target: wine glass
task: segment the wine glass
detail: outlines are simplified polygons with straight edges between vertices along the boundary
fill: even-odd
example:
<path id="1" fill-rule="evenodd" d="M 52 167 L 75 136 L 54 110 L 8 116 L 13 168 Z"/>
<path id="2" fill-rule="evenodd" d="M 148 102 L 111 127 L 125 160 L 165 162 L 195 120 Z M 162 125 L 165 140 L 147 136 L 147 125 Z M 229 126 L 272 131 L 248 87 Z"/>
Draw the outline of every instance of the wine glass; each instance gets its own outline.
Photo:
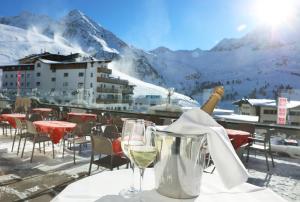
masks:
<path id="1" fill-rule="evenodd" d="M 138 192 L 138 191 L 134 186 L 134 164 L 132 159 L 130 155 L 129 148 L 129 142 L 131 134 L 133 133 L 135 128 L 136 122 L 136 120 L 132 119 L 126 119 L 123 124 L 123 127 L 121 137 L 121 146 L 123 153 L 127 156 L 130 161 L 130 166 L 132 170 L 132 177 L 130 187 L 127 189 L 125 189 L 121 190 L 120 195 L 124 197 L 125 198 L 130 198 L 135 197 L 135 196 Z"/>
<path id="2" fill-rule="evenodd" d="M 134 133 L 131 134 L 129 142 L 129 152 L 132 159 L 134 163 L 139 169 L 140 173 L 139 190 L 141 193 L 142 189 L 142 181 L 145 169 L 146 168 L 155 160 L 157 153 L 156 147 L 155 146 L 154 135 L 155 127 L 154 123 L 148 122 L 145 123 L 143 120 L 141 120 L 137 122 L 135 126 Z M 145 127 L 146 125 L 146 129 L 145 131 Z"/>

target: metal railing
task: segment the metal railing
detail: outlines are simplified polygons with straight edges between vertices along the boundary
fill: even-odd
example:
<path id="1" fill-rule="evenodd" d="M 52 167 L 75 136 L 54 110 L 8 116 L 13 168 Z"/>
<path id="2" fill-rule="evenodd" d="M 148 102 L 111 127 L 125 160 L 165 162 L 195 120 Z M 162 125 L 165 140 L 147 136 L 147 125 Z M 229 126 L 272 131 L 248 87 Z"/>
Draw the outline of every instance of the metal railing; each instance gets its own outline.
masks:
<path id="1" fill-rule="evenodd" d="M 113 78 L 97 77 L 97 82 L 110 83 L 123 85 L 127 85 L 128 83 L 128 81 L 126 80 L 124 80 Z"/>

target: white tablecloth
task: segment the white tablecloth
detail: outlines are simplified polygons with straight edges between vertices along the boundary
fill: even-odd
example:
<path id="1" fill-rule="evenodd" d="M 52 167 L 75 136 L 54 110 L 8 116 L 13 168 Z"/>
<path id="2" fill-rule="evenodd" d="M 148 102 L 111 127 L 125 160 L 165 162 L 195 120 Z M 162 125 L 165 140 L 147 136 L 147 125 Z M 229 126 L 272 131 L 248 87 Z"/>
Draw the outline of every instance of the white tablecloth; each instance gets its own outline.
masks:
<path id="1" fill-rule="evenodd" d="M 240 185 L 232 189 L 228 190 L 223 185 L 217 172 L 210 174 L 204 173 L 203 176 L 200 196 L 194 199 L 184 200 L 177 200 L 162 196 L 154 190 L 154 174 L 153 169 L 147 169 L 145 173 L 143 186 L 144 190 L 141 194 L 143 201 L 156 202 L 156 201 L 169 202 L 185 201 L 187 202 L 191 201 L 208 202 L 263 202 L 281 202 L 286 201 L 269 189 L 259 187 L 246 183 Z M 54 202 L 87 202 L 92 201 L 103 202 L 114 201 L 112 202 L 131 201 L 137 201 L 125 199 L 118 195 L 121 189 L 129 187 L 130 177 L 130 170 L 122 169 L 124 170 L 111 171 L 107 171 L 93 175 L 75 182 L 66 187 L 63 191 L 52 200 Z"/>

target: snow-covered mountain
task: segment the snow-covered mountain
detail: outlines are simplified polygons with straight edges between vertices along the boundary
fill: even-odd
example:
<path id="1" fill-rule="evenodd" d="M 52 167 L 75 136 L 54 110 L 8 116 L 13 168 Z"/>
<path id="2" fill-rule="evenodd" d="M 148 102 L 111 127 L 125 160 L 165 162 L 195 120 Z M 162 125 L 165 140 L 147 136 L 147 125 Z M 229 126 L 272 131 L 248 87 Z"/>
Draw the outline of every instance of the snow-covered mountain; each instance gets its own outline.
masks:
<path id="1" fill-rule="evenodd" d="M 71 52 L 76 52 L 84 54 L 84 52 L 78 47 L 72 46 L 66 41 L 58 38 L 52 39 L 44 35 L 39 33 L 32 30 L 27 30 L 11 26 L 0 24 L 0 64 L 15 64 L 16 60 L 33 53 L 39 53 L 42 51 L 46 50 L 50 52 L 55 53 L 59 52 L 62 54 L 68 54 Z"/>
<path id="2" fill-rule="evenodd" d="M 44 35 L 35 32 L 31 30 L 27 30 L 19 28 L 12 26 L 0 24 L 0 65 L 6 64 L 10 64 L 15 63 L 17 59 L 26 56 L 30 53 L 39 53 L 41 49 L 49 51 L 54 53 L 59 52 L 63 54 L 68 54 L 71 52 L 75 53 L 76 52 L 80 53 L 83 55 L 89 55 L 83 51 L 76 46 L 72 46 L 64 41 L 60 40 L 55 40 Z M 109 68 L 113 69 L 113 76 L 119 78 L 128 80 L 131 84 L 136 86 L 134 90 L 134 97 L 142 96 L 150 94 L 160 95 L 164 98 L 168 97 L 167 96 L 168 90 L 162 87 L 151 84 L 130 76 L 117 70 L 119 65 L 120 65 L 120 61 L 117 60 L 109 64 Z M 179 105 L 181 102 L 183 106 L 196 106 L 200 105 L 189 97 L 179 93 L 175 93 L 171 98 L 178 100 Z"/>
<path id="3" fill-rule="evenodd" d="M 114 67 L 119 71 L 152 83 L 170 87 L 175 87 L 177 91 L 201 100 L 203 90 L 218 85 L 225 85 L 225 91 L 224 99 L 228 104 L 233 100 L 244 97 L 259 98 L 272 98 L 281 90 L 287 90 L 291 91 L 300 88 L 300 55 L 300 22 L 291 27 L 287 26 L 277 30 L 266 27 L 259 27 L 243 37 L 236 39 L 223 39 L 214 47 L 210 50 L 206 51 L 198 49 L 192 50 L 181 50 L 173 51 L 163 46 L 148 52 L 138 49 L 128 44 L 78 10 L 74 10 L 59 20 L 54 20 L 46 16 L 37 15 L 26 12 L 14 17 L 0 17 L 0 23 L 25 29 L 29 36 L 33 33 L 38 36 L 33 38 L 40 41 L 44 40 L 48 43 L 36 42 L 28 38 L 18 39 L 18 34 L 11 34 L 7 39 L 0 35 L 0 59 L 10 57 L 9 61 L 33 53 L 40 52 L 41 49 L 53 52 L 64 51 L 60 50 L 82 52 L 98 58 L 112 58 L 119 64 Z M 12 33 L 20 33 L 16 28 L 10 28 Z M 0 31 L 6 30 L 0 26 Z"/>
<path id="4" fill-rule="evenodd" d="M 0 24 L 5 24 L 21 28 L 42 34 L 55 41 L 57 40 L 64 41 L 70 45 L 68 46 L 79 47 L 84 52 L 98 59 L 114 59 L 118 60 L 125 65 L 125 70 L 123 71 L 146 81 L 150 81 L 157 84 L 162 84 L 165 82 L 143 55 L 143 51 L 127 44 L 112 33 L 104 28 L 100 25 L 78 10 L 72 10 L 60 20 L 53 20 L 47 16 L 43 15 L 38 15 L 27 12 L 23 12 L 19 16 L 5 17 L 0 17 Z M 44 50 L 50 51 L 41 44 L 40 47 Z M 28 54 L 34 53 L 29 51 L 28 50 Z M 119 67 L 121 71 L 123 67 Z"/>
<path id="5" fill-rule="evenodd" d="M 225 86 L 225 100 L 229 101 L 243 97 L 262 98 L 273 98 L 279 91 L 286 90 L 292 91 L 300 89 L 300 32 L 298 28 L 294 26 L 290 31 L 288 28 L 281 30 L 272 30 L 265 27 L 256 29 L 240 39 L 224 39 L 209 51 L 204 51 L 199 49 L 191 50 L 183 50 L 173 51 L 165 47 L 160 47 L 152 51 L 146 55 L 150 62 L 165 79 L 168 86 L 173 86 L 188 95 L 200 99 L 202 90 L 208 88 L 221 84 Z"/>

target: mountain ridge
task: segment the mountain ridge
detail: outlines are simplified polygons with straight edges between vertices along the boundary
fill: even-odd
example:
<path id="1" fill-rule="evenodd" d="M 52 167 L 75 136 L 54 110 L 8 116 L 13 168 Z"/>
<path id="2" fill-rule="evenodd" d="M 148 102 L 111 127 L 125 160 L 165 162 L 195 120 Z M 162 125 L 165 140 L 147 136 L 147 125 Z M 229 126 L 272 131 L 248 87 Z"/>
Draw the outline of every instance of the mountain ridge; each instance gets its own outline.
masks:
<path id="1" fill-rule="evenodd" d="M 36 28 L 38 32 L 57 40 L 63 44 L 80 49 L 88 54 L 97 58 L 109 58 L 120 63 L 116 66 L 118 70 L 146 81 L 164 86 L 175 87 L 177 91 L 181 92 L 200 100 L 203 95 L 204 90 L 219 85 L 224 85 L 225 89 L 225 95 L 224 99 L 229 103 L 233 100 L 245 97 L 257 98 L 264 97 L 272 98 L 278 94 L 280 90 L 298 90 L 300 86 L 298 81 L 300 73 L 299 69 L 300 61 L 300 46 L 298 36 L 300 36 L 299 26 L 295 26 L 293 30 L 287 27 L 281 32 L 277 30 L 271 30 L 267 27 L 260 27 L 248 33 L 244 37 L 229 39 L 223 39 L 210 50 L 203 50 L 199 49 L 189 50 L 172 50 L 166 47 L 159 47 L 149 51 L 145 51 L 128 44 L 78 10 L 72 10 L 63 18 L 57 21 L 44 17 L 49 23 L 49 27 Z M 28 20 L 24 19 L 20 24 L 20 17 L 0 17 L 0 23 L 9 24 L 15 26 L 22 26 L 30 30 L 34 27 L 39 27 L 38 15 L 26 13 L 22 16 L 28 16 Z"/>

